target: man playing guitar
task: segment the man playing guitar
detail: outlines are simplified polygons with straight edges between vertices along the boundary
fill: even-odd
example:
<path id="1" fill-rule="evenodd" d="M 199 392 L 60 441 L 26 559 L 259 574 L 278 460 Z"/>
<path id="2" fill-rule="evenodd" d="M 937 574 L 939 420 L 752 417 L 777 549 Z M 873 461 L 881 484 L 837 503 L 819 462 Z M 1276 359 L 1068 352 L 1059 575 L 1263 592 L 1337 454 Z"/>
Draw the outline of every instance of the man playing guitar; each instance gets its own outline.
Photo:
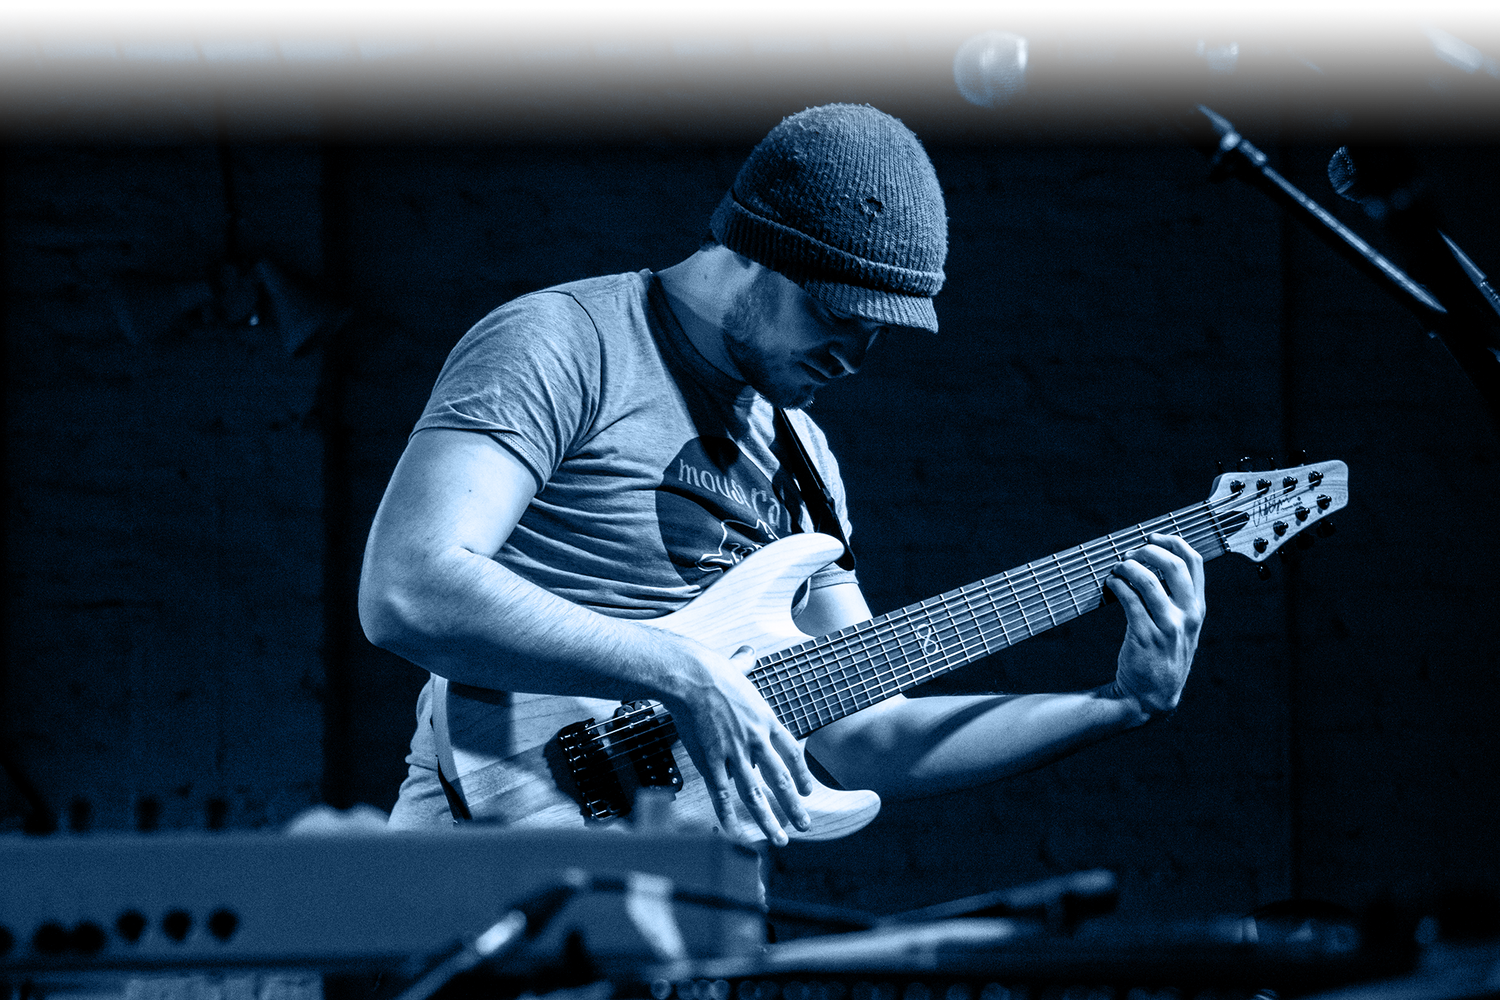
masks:
<path id="1" fill-rule="evenodd" d="M 663 627 L 661 617 L 692 606 L 723 579 L 725 595 L 803 532 L 850 533 L 837 464 L 806 411 L 819 387 L 857 371 L 874 342 L 895 328 L 938 330 L 931 299 L 943 282 L 947 218 L 935 173 L 918 140 L 900 122 L 866 106 L 831 105 L 791 115 L 757 146 L 711 219 L 712 241 L 667 270 L 589 279 L 521 297 L 487 316 L 454 348 L 391 480 L 369 535 L 360 589 L 360 617 L 369 639 L 435 675 L 421 695 L 409 773 L 390 821 L 396 827 L 442 825 L 465 813 L 513 822 L 611 822 L 558 776 L 557 747 L 572 698 L 661 705 L 689 759 L 667 758 L 704 796 L 703 824 L 749 840 L 825 835 L 807 804 L 819 787 L 803 755 L 808 752 L 841 786 L 910 798 L 981 784 L 1039 765 L 1175 708 L 1189 672 L 1205 610 L 1202 558 L 1177 532 L 1155 533 L 1098 566 L 1098 575 L 1125 610 L 1127 629 L 1112 681 L 1090 691 L 1051 694 L 865 698 L 835 721 L 790 727 L 747 672 L 771 650 L 746 643 L 718 649 L 690 629 Z M 837 547 L 812 557 L 805 585 L 787 587 L 799 638 L 837 632 L 871 619 L 848 553 L 832 563 Z M 941 636 L 916 630 L 910 642 L 935 647 Z M 712 621 L 735 618 L 734 602 L 721 601 Z"/>

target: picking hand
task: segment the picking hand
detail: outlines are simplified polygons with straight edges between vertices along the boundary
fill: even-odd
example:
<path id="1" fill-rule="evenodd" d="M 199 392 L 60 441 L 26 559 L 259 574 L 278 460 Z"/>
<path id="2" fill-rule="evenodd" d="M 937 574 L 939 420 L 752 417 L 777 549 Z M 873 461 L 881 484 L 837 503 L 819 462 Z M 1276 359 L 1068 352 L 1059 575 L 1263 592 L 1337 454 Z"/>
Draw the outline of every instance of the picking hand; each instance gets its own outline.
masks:
<path id="1" fill-rule="evenodd" d="M 676 722 L 678 733 L 707 786 L 722 828 L 729 837 L 745 837 L 734 809 L 736 795 L 767 839 L 781 847 L 789 839 L 774 812 L 766 789 L 798 830 L 810 829 L 811 822 L 800 797 L 813 791 L 813 780 L 800 747 L 744 672 L 755 660 L 754 651 L 744 646 L 728 660 L 696 644 L 689 644 L 698 668 L 687 672 L 687 684 L 677 697 L 663 697 Z"/>
<path id="2" fill-rule="evenodd" d="M 1104 581 L 1124 607 L 1127 620 L 1126 635 L 1118 658 L 1116 684 L 1123 694 L 1134 698 L 1145 713 L 1156 714 L 1176 708 L 1189 673 L 1206 609 L 1202 557 L 1179 536 L 1154 533 L 1148 536 L 1149 543 L 1133 551 Z"/>

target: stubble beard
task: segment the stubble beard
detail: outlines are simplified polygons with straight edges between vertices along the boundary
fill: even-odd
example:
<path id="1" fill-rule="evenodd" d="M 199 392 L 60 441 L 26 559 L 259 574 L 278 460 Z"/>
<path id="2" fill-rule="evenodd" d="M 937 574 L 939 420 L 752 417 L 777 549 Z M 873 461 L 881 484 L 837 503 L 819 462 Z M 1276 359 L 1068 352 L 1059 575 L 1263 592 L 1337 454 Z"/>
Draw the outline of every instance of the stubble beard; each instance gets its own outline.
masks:
<path id="1" fill-rule="evenodd" d="M 739 293 L 726 313 L 723 322 L 723 333 L 726 352 L 746 382 L 775 406 L 787 409 L 807 409 L 813 405 L 816 387 L 782 377 L 784 370 L 778 370 L 754 344 L 755 330 L 774 322 L 773 301 L 767 291 L 769 283 L 762 274 Z"/>

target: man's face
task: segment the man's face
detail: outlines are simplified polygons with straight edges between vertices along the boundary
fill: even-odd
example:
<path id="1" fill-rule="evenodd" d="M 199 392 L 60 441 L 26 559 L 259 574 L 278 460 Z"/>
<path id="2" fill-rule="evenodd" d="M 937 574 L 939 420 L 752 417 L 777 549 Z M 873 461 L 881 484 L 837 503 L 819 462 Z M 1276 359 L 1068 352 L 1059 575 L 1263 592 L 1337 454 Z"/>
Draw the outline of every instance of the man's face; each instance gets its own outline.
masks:
<path id="1" fill-rule="evenodd" d="M 817 390 L 834 379 L 856 372 L 884 327 L 876 321 L 840 314 L 813 298 L 792 281 L 769 269 L 763 269 L 733 302 L 724 319 L 724 343 L 729 356 L 746 382 L 777 406 L 798 410 L 810 406 Z"/>

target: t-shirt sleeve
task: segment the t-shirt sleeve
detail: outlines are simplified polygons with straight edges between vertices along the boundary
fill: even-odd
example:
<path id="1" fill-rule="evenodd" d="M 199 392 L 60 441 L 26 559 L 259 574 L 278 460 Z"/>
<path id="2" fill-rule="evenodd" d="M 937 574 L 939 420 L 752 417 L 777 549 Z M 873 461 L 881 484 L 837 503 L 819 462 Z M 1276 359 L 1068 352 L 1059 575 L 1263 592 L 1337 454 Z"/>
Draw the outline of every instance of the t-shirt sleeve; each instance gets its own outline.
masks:
<path id="1" fill-rule="evenodd" d="M 540 490 L 591 427 L 599 402 L 601 351 L 598 330 L 582 305 L 567 292 L 546 291 L 524 296 L 493 311 L 466 333 L 449 355 L 413 433 L 428 429 L 461 429 L 487 433 L 516 456 L 531 471 Z"/>

